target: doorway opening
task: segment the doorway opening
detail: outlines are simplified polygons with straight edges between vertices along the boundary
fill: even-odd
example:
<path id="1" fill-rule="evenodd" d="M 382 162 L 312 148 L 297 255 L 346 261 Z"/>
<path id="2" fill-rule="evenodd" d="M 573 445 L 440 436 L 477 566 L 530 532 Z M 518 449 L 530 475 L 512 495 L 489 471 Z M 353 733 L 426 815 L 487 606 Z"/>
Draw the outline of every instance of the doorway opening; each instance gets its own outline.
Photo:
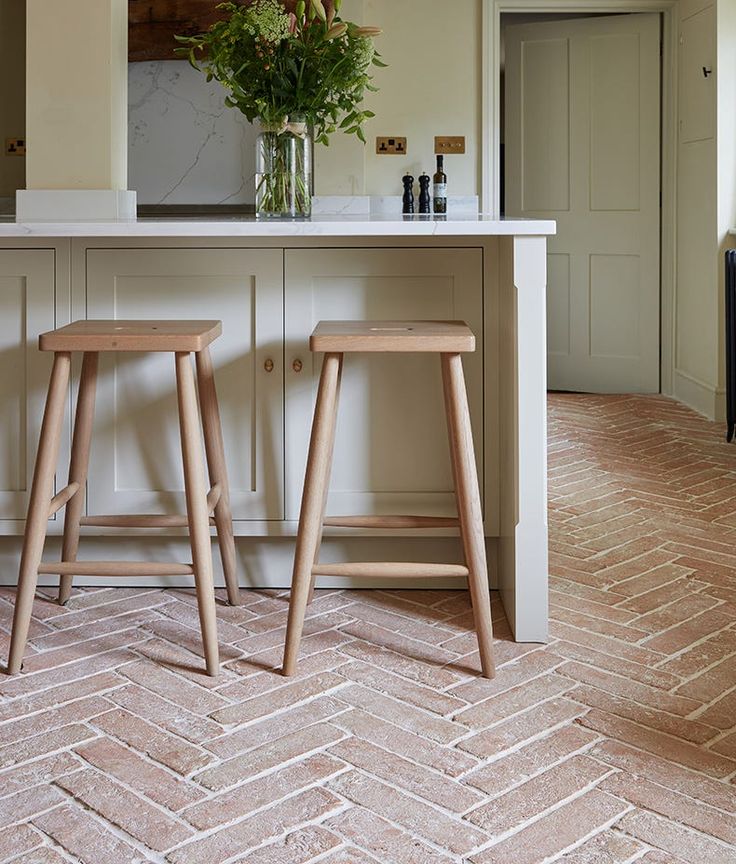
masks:
<path id="1" fill-rule="evenodd" d="M 502 13 L 500 17 L 500 128 L 500 151 L 499 156 L 500 164 L 498 206 L 501 217 L 505 217 L 505 75 L 506 53 L 506 32 L 508 27 L 512 27 L 517 25 L 600 17 L 608 15 L 610 13 L 595 13 L 587 12 L 552 12 L 548 13 L 526 12 L 512 12 Z"/>
<path id="2" fill-rule="evenodd" d="M 664 374 L 672 340 L 661 324 L 670 320 L 670 297 L 662 297 L 662 115 L 662 18 L 661 14 L 588 10 L 542 14 L 520 11 L 522 4 L 496 4 L 498 37 L 495 69 L 498 99 L 496 211 L 508 217 L 554 219 L 558 225 L 558 236 L 550 238 L 548 266 L 548 361 L 550 389 L 600 393 L 660 393 L 668 387 Z"/>

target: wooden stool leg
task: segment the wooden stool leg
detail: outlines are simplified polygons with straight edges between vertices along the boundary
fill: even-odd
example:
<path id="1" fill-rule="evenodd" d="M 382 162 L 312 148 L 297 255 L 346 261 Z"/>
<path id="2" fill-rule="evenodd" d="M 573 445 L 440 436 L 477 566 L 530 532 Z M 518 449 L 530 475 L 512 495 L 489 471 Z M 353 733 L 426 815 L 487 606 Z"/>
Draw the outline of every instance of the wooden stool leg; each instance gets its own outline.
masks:
<path id="1" fill-rule="evenodd" d="M 466 562 L 469 572 L 468 580 L 484 678 L 495 677 L 492 624 L 485 543 L 479 487 L 474 456 L 473 438 L 461 358 L 461 354 L 442 354 L 441 359 L 448 430 L 460 527 Z"/>
<path id="2" fill-rule="evenodd" d="M 312 571 L 318 552 L 322 532 L 323 512 L 331 466 L 331 456 L 342 362 L 342 354 L 328 353 L 324 357 L 316 403 L 303 491 L 295 555 L 283 666 L 283 674 L 289 676 L 294 674 L 312 580 Z"/>
<path id="3" fill-rule="evenodd" d="M 187 513 L 200 621 L 207 672 L 213 677 L 217 674 L 219 664 L 211 546 L 202 446 L 194 376 L 189 353 L 176 352 L 176 376 Z"/>
<path id="4" fill-rule="evenodd" d="M 227 591 L 228 600 L 231 605 L 238 605 L 240 601 L 236 561 L 236 556 L 227 472 L 219 408 L 216 391 L 213 365 L 209 348 L 196 353 L 196 362 L 200 407 L 209 475 L 211 487 L 218 483 L 222 492 L 214 511 L 214 516 Z"/>
<path id="5" fill-rule="evenodd" d="M 55 353 L 54 360 L 42 425 L 32 484 L 20 565 L 18 589 L 15 606 L 8 665 L 8 674 L 15 674 L 20 671 L 28 633 L 38 573 L 47 531 L 48 516 L 59 449 L 65 404 L 67 398 L 71 359 L 70 353 Z"/>
<path id="6" fill-rule="evenodd" d="M 332 465 L 333 460 L 336 424 L 343 365 L 343 355 L 340 355 L 340 359 L 337 376 L 337 380 L 331 418 L 329 422 L 328 431 L 329 438 L 325 445 L 327 449 L 327 457 L 328 467 Z M 323 536 L 323 525 L 329 491 L 329 474 L 324 485 L 317 539 L 313 564 L 317 564 Z M 314 596 L 316 576 L 313 572 L 310 578 L 310 584 L 307 605 L 312 603 Z"/>
<path id="7" fill-rule="evenodd" d="M 83 512 L 95 402 L 98 364 L 98 352 L 85 352 L 83 361 L 77 403 L 68 483 L 79 482 L 79 489 L 66 505 L 61 561 L 76 561 L 79 544 L 80 520 Z M 73 581 L 73 575 L 61 575 L 58 602 L 64 606 L 70 597 Z"/>

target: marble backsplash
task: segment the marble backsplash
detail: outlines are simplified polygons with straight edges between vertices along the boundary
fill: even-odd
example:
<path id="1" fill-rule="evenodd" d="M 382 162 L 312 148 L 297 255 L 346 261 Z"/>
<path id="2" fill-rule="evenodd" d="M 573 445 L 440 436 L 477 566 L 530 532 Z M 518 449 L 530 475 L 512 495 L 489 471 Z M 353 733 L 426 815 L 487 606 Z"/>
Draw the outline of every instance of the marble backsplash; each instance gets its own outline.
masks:
<path id="1" fill-rule="evenodd" d="M 183 61 L 154 61 L 129 64 L 129 189 L 137 191 L 138 204 L 252 204 L 255 199 L 254 166 L 255 130 L 238 111 L 227 108 L 224 103 L 224 89 L 216 82 L 207 83 L 204 76 Z"/>
<path id="2" fill-rule="evenodd" d="M 224 89 L 215 81 L 207 83 L 204 76 L 183 61 L 149 61 L 129 64 L 129 189 L 137 191 L 138 205 L 253 205 L 255 200 L 254 174 L 256 130 L 239 112 L 224 106 Z M 376 214 L 401 212 L 401 196 L 329 196 L 315 199 L 314 213 Z M 450 197 L 448 204 L 450 213 L 478 213 L 478 200 L 476 196 Z"/>

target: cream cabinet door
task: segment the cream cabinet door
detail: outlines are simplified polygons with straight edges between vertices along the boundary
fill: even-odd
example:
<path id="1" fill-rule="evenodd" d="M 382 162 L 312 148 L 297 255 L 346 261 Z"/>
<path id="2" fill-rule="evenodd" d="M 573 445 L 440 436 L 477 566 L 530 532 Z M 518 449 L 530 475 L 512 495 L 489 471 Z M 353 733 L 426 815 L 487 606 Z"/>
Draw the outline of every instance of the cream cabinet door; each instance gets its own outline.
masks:
<path id="1" fill-rule="evenodd" d="M 322 357 L 310 354 L 307 340 L 320 319 L 397 319 L 466 320 L 478 337 L 476 353 L 464 357 L 478 463 L 482 470 L 483 352 L 482 328 L 483 314 L 482 254 L 480 249 L 372 249 L 318 250 L 287 250 L 285 265 L 286 450 L 286 518 L 298 519 L 313 409 Z M 439 358 L 435 355 L 347 355 L 344 368 L 328 512 L 335 515 L 407 513 L 425 515 L 450 515 L 455 513 Z"/>
<path id="2" fill-rule="evenodd" d="M 55 250 L 0 250 L 0 419 L 0 520 L 17 520 L 25 518 L 51 363 L 51 355 L 39 353 L 37 339 L 39 333 L 55 328 Z"/>
<path id="3" fill-rule="evenodd" d="M 278 250 L 188 249 L 91 249 L 87 251 L 87 318 L 146 319 L 221 319 L 224 333 L 212 346 L 235 520 L 283 519 L 283 315 L 282 252 Z M 142 513 L 185 512 L 177 410 L 174 362 L 172 354 L 116 354 L 102 358 L 90 469 L 89 513 Z"/>

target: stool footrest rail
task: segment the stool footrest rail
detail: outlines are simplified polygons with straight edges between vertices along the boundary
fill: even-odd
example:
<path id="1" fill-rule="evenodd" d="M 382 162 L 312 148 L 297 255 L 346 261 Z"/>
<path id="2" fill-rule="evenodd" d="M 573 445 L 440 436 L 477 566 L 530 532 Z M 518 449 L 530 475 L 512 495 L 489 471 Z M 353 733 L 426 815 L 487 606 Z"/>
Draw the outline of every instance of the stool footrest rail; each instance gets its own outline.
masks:
<path id="1" fill-rule="evenodd" d="M 312 569 L 312 576 L 325 576 L 379 578 L 417 578 L 440 577 L 466 577 L 470 574 L 468 569 L 465 565 L 428 563 L 392 562 L 349 562 L 344 563 L 316 564 Z"/>
<path id="2" fill-rule="evenodd" d="M 354 516 L 334 516 L 325 518 L 323 524 L 326 527 L 360 528 L 373 529 L 422 529 L 459 527 L 459 521 L 457 517 L 416 516 L 404 515 L 364 516 L 360 515 Z"/>
<path id="3" fill-rule="evenodd" d="M 184 515 L 169 515 L 143 514 L 115 515 L 94 515 L 80 518 L 80 526 L 85 527 L 128 528 L 174 528 L 179 527 L 184 528 L 188 527 L 188 518 Z M 209 521 L 211 526 L 215 524 L 214 519 L 210 517 Z"/>
<path id="4" fill-rule="evenodd" d="M 39 574 L 75 575 L 84 576 L 118 577 L 173 576 L 194 574 L 193 565 L 188 563 L 168 562 L 99 561 L 69 561 L 67 562 L 42 562 L 37 570 Z"/>

